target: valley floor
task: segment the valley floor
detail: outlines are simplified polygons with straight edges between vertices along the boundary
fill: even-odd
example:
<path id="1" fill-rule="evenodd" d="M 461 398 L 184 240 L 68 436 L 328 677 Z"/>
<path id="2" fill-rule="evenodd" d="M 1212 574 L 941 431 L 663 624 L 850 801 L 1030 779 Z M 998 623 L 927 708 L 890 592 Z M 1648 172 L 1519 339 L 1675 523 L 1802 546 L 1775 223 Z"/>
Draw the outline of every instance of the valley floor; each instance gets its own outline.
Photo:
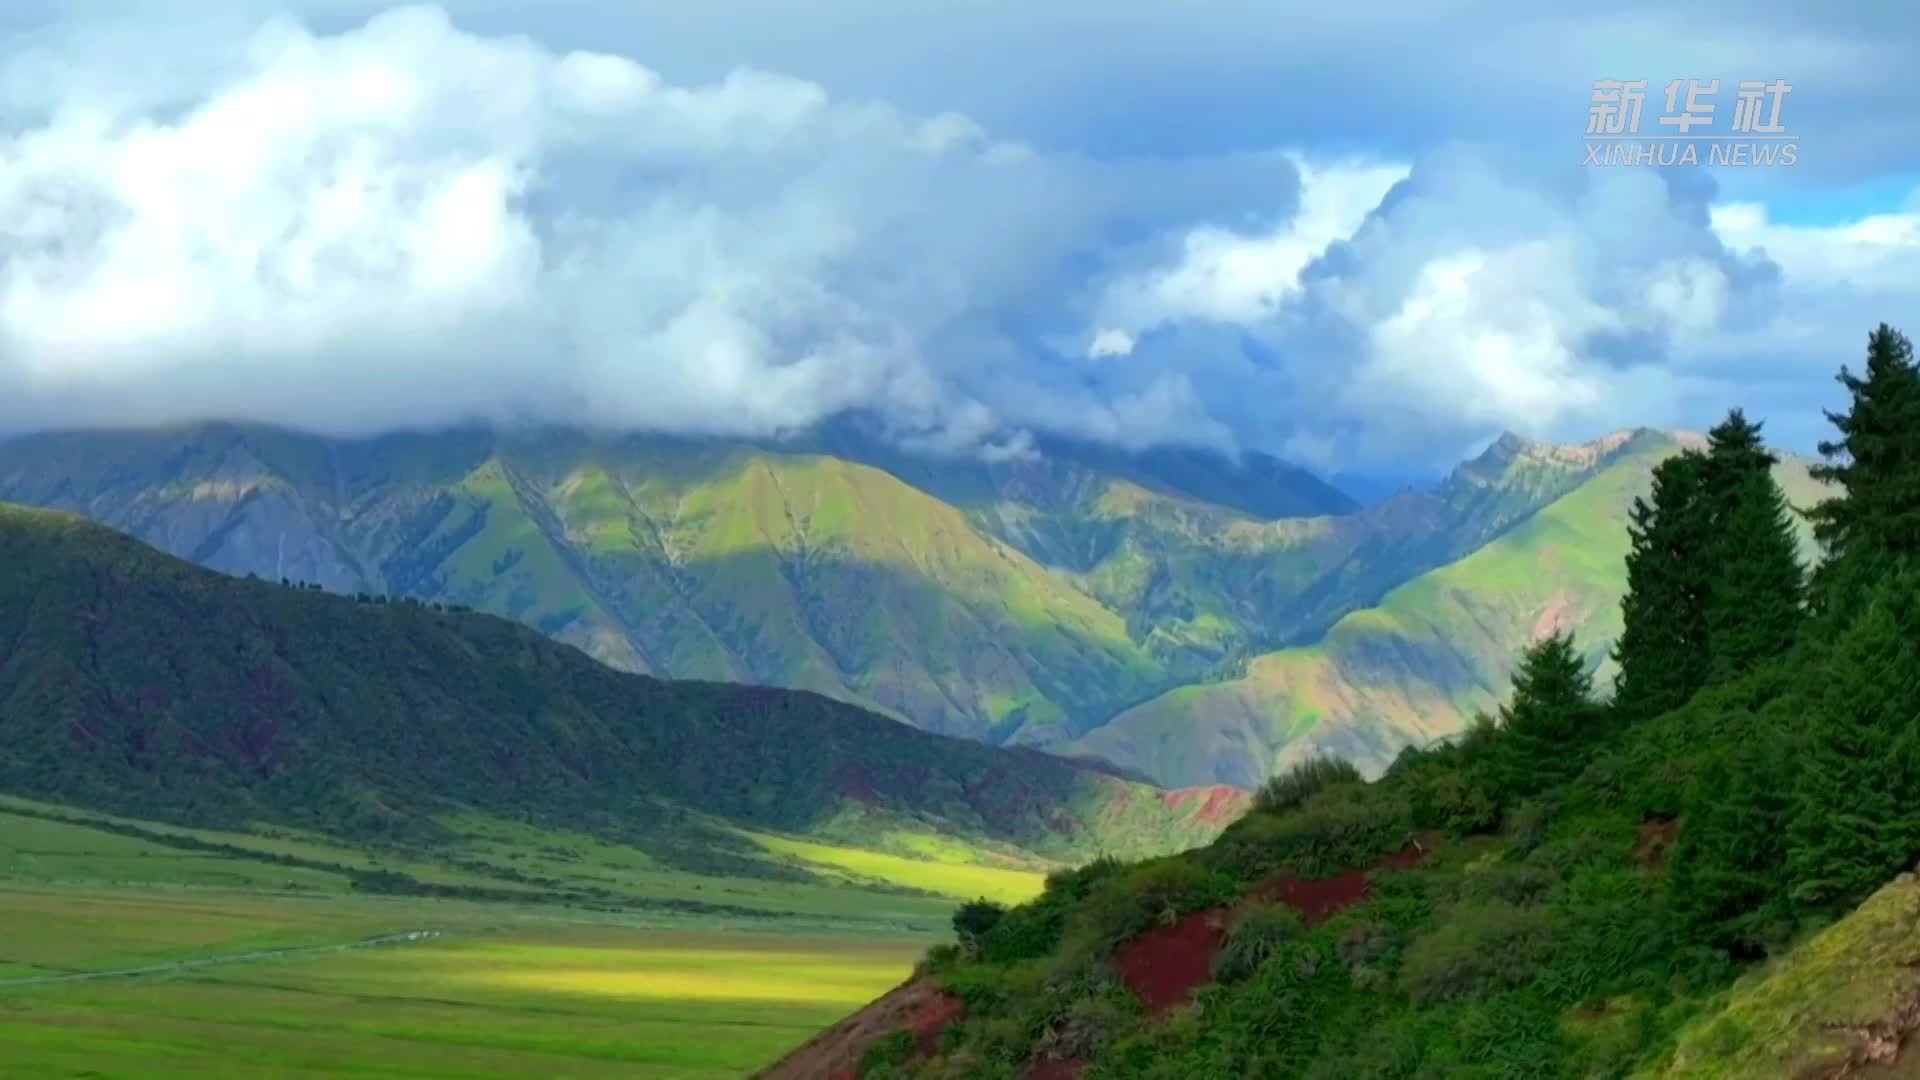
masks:
<path id="1" fill-rule="evenodd" d="M 288 898 L 188 889 L 78 889 L 35 886 L 0 889 L 0 924 L 8 927 L 0 963 L 0 1074 L 42 1077 L 196 1077 L 244 1076 L 721 1078 L 742 1076 L 764 1065 L 905 977 L 926 942 L 910 938 L 800 931 L 774 934 L 713 926 L 637 925 L 618 916 L 586 917 L 458 901 Z"/>
<path id="2" fill-rule="evenodd" d="M 906 978 L 927 945 L 945 936 L 952 899 L 863 886 L 714 878 L 685 882 L 617 864 L 618 848 L 578 849 L 575 872 L 613 881 L 637 902 L 590 906 L 529 899 L 369 895 L 324 866 L 381 858 L 282 836 L 187 831 L 9 799 L 0 821 L 0 1075 L 43 1077 L 607 1077 L 699 1079 L 748 1076 Z M 422 882 L 437 875 L 498 886 L 470 859 L 458 873 L 430 863 L 395 861 Z M 504 866 L 562 849 L 552 833 L 494 850 Z M 279 855 L 298 850 L 305 866 L 157 841 L 154 835 Z M 723 910 L 671 910 L 648 903 L 701 898 L 729 901 Z M 1009 887 L 985 867 L 980 881 L 941 880 L 954 889 Z"/>

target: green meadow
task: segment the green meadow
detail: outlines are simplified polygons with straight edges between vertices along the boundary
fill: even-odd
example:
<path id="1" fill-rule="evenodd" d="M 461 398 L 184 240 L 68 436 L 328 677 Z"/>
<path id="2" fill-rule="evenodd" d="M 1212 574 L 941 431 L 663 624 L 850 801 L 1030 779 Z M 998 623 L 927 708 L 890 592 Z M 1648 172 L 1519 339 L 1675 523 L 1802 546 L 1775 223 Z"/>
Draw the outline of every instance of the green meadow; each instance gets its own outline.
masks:
<path id="1" fill-rule="evenodd" d="M 1020 870 L 961 862 L 957 851 L 927 862 L 754 836 L 769 858 L 822 871 L 814 880 L 698 877 L 661 867 L 618 845 L 485 819 L 458 820 L 462 842 L 439 857 L 361 851 L 311 836 L 182 829 L 10 799 L 0 804 L 0 1077 L 562 1077 L 713 1078 L 746 1076 L 905 978 L 928 944 L 943 938 L 954 895 L 1020 896 L 1039 880 Z M 416 882 L 492 890 L 486 898 L 368 894 L 354 873 L 400 871 Z M 595 881 L 615 899 L 595 905 L 559 902 L 546 893 L 564 870 L 564 884 Z M 711 909 L 666 907 L 667 902 L 719 905 Z"/>

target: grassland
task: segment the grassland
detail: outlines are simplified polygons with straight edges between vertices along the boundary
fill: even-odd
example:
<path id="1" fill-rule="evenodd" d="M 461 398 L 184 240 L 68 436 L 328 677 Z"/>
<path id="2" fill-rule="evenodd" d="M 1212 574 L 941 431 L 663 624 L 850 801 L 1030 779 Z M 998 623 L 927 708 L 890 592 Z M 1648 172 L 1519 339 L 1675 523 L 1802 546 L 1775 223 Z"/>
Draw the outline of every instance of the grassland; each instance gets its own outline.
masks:
<path id="1" fill-rule="evenodd" d="M 659 864 L 637 849 L 572 832 L 536 828 L 475 813 L 447 817 L 450 838 L 434 853 L 362 849 L 280 828 L 253 831 L 196 829 L 161 824 L 0 795 L 0 882 L 60 887 L 157 886 L 274 891 L 327 896 L 360 895 L 386 887 L 373 874 L 401 875 L 415 883 L 402 891 L 481 894 L 500 902 L 531 904 L 574 903 L 589 894 L 593 906 L 669 915 L 719 916 L 741 925 L 833 930 L 880 927 L 918 937 L 940 933 L 955 901 L 985 895 L 1016 903 L 1037 894 L 1044 878 L 1040 870 L 993 865 L 963 845 L 946 844 L 918 859 L 743 830 L 740 835 L 762 851 L 768 864 L 801 871 L 808 877 L 728 877 L 692 873 Z"/>
<path id="2" fill-rule="evenodd" d="M 1031 896 L 1021 872 L 965 863 L 952 849 L 927 862 L 756 835 L 771 857 L 838 870 L 819 882 L 702 878 L 654 865 L 643 853 L 593 839 L 474 816 L 449 820 L 462 840 L 441 859 L 393 857 L 294 834 L 183 829 L 6 797 L 0 807 L 0 1075 L 40 1077 L 517 1076 L 742 1077 L 903 979 L 926 945 L 943 935 L 952 895 Z M 494 901 L 366 894 L 354 872 L 401 871 L 419 880 L 488 890 Z M 528 880 L 565 873 L 564 883 L 600 882 L 640 903 L 593 908 L 552 903 Z M 707 909 L 670 909 L 646 901 L 705 901 Z M 927 893 L 896 891 L 917 882 Z"/>
<path id="3" fill-rule="evenodd" d="M 0 920 L 8 929 L 0 975 L 0 1075 L 41 1077 L 268 1077 L 272 1076 L 721 1078 L 746 1075 L 904 977 L 926 941 L 906 934 L 754 933 L 712 925 L 661 926 L 623 917 L 435 900 L 265 896 L 195 889 L 99 890 L 0 886 Z M 224 956 L 247 957 L 231 963 L 146 974 L 49 983 L 25 980 Z M 339 947 L 393 932 L 431 932 L 415 941 L 360 947 Z M 306 949 L 259 956 L 261 949 Z"/>

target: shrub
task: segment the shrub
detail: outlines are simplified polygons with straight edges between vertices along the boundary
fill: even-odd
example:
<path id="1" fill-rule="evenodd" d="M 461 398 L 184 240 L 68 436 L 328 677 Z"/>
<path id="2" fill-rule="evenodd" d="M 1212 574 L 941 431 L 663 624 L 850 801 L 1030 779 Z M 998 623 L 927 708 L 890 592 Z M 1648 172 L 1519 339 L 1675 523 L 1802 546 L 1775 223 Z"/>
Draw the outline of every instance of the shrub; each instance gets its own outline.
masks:
<path id="1" fill-rule="evenodd" d="M 911 1031 L 902 1030 L 891 1033 L 872 1043 L 861 1057 L 858 1073 L 862 1078 L 890 1075 L 910 1060 L 915 1048 L 915 1038 Z"/>
<path id="2" fill-rule="evenodd" d="M 953 970 L 959 965 L 961 954 L 959 947 L 951 944 L 931 946 L 917 968 L 917 974 L 942 974 Z"/>
<path id="3" fill-rule="evenodd" d="M 1304 932 L 1304 923 L 1294 910 L 1282 904 L 1257 902 L 1240 909 L 1231 922 L 1224 945 L 1213 961 L 1212 973 L 1215 980 L 1224 983 L 1244 979 Z"/>
<path id="4" fill-rule="evenodd" d="M 1354 923 L 1341 932 L 1336 941 L 1336 951 L 1352 982 L 1362 989 L 1376 989 L 1385 982 L 1385 971 L 1395 952 L 1395 937 L 1388 927 L 1375 921 L 1367 920 Z"/>
<path id="5" fill-rule="evenodd" d="M 1082 901 L 1100 884 L 1127 872 L 1128 865 L 1109 857 L 1102 857 L 1080 867 L 1050 874 L 1041 896 L 1029 903 L 1005 912 L 979 939 L 979 957 L 991 964 L 1011 964 L 1046 956 L 1054 950 L 1061 940 L 1067 911 Z"/>
<path id="6" fill-rule="evenodd" d="M 1345 760 L 1328 756 L 1317 756 L 1294 766 L 1283 773 L 1269 779 L 1255 795 L 1254 810 L 1270 813 L 1281 813 L 1295 808 L 1320 791 L 1339 784 L 1355 784 L 1363 782 L 1361 775 L 1353 765 Z"/>
<path id="7" fill-rule="evenodd" d="M 1097 1056 L 1128 1028 L 1140 1013 L 1138 999 L 1114 983 L 1073 998 L 1046 1026 L 1034 1044 L 1033 1056 L 1053 1059 L 1092 1058 Z"/>
<path id="8" fill-rule="evenodd" d="M 1371 861 L 1377 855 L 1403 846 L 1412 832 L 1409 806 L 1401 794 L 1375 785 L 1344 785 L 1328 788 L 1308 798 L 1297 810 L 1282 814 L 1250 814 L 1224 833 L 1204 856 L 1238 878 L 1253 879 L 1284 869 L 1309 877 L 1324 876 Z"/>
<path id="9" fill-rule="evenodd" d="M 1547 913 L 1534 909 L 1523 909 L 1501 900 L 1463 903 L 1441 913 L 1436 927 L 1409 944 L 1399 976 L 1400 987 L 1418 1004 L 1474 996 L 1514 987 L 1528 980 L 1545 962 L 1554 945 L 1555 925 Z"/>
<path id="10" fill-rule="evenodd" d="M 1550 823 L 1550 809 L 1542 800 L 1530 800 L 1519 805 L 1507 815 L 1505 826 L 1508 835 L 1516 849 L 1521 852 L 1530 852 L 1537 848 L 1545 841 Z"/>
<path id="11" fill-rule="evenodd" d="M 1174 856 L 1145 863 L 1124 875 L 1104 881 L 1073 913 L 1060 953 L 1068 966 L 1088 956 L 1106 957 L 1115 946 L 1155 924 L 1170 925 L 1186 914 L 1227 903 L 1236 892 L 1232 879 L 1188 856 Z"/>
<path id="12" fill-rule="evenodd" d="M 979 955 L 982 939 L 998 925 L 1006 914 L 1006 910 L 1001 904 L 982 898 L 962 904 L 955 912 L 952 918 L 952 924 L 962 949 L 969 955 Z"/>
<path id="13" fill-rule="evenodd" d="M 1510 863 L 1498 861 L 1470 864 L 1461 883 L 1461 894 L 1464 899 L 1501 901 L 1524 907 L 1540 901 L 1556 883 L 1557 877 L 1553 872 L 1537 863 Z"/>
<path id="14" fill-rule="evenodd" d="M 1458 769 L 1423 769 L 1410 774 L 1407 784 L 1413 821 L 1416 827 L 1442 830 L 1456 836 L 1488 831 L 1499 822 L 1499 807 L 1483 786 Z"/>

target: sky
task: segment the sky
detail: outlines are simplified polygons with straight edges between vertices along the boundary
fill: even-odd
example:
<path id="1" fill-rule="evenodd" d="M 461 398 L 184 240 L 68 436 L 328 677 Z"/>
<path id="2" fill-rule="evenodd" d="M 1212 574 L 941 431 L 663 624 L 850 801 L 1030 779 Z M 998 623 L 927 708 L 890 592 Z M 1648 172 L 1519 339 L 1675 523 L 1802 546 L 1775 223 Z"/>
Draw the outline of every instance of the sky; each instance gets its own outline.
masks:
<path id="1" fill-rule="evenodd" d="M 1920 26 L 1905 2 L 1613 2 L 1609 4 L 1060 0 L 625 2 L 481 0 L 433 7 L 342 0 L 14 1 L 0 8 L 0 431 L 245 419 L 348 435 L 480 421 L 765 437 L 859 409 L 906 446 L 993 458 L 1028 453 L 1035 432 L 1137 447 L 1179 443 L 1267 451 L 1323 471 L 1432 470 L 1505 431 L 1566 442 L 1636 425 L 1702 428 L 1734 405 L 1762 418 L 1777 444 L 1810 452 L 1839 393 L 1833 377 L 1882 320 L 1920 334 Z M 1780 120 L 1797 138 L 1793 167 L 1583 166 L 1594 79 L 1648 79 L 1644 132 L 1655 130 L 1670 79 L 1721 80 L 1717 123 L 1726 124 L 1736 82 L 1786 80 Z"/>

